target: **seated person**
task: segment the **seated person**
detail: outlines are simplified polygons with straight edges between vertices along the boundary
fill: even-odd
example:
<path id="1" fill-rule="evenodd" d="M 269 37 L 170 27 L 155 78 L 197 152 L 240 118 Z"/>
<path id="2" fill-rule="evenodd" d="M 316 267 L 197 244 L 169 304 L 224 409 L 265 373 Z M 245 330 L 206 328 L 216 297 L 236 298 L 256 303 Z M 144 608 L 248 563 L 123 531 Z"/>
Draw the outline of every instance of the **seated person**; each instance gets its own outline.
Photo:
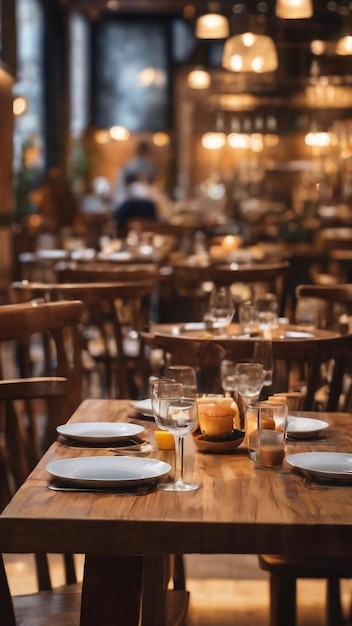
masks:
<path id="1" fill-rule="evenodd" d="M 156 204 L 149 193 L 149 182 L 133 174 L 127 175 L 127 196 L 117 208 L 114 213 L 114 218 L 117 224 L 118 233 L 120 237 L 125 237 L 127 233 L 127 223 L 133 218 L 140 218 L 153 220 L 157 219 L 157 209 Z"/>

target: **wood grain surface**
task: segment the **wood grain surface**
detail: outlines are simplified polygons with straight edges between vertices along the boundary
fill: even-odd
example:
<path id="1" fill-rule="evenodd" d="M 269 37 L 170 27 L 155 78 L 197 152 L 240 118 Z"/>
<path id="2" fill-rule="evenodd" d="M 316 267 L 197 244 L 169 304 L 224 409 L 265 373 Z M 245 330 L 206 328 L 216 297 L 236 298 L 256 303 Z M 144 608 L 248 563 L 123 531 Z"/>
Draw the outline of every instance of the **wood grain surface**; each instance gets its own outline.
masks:
<path id="1" fill-rule="evenodd" d="M 3 552 L 31 552 L 35 551 L 88 553 L 92 555 L 152 555 L 178 553 L 262 553 L 341 554 L 352 553 L 352 487 L 346 487 L 308 489 L 301 476 L 287 468 L 280 472 L 256 469 L 251 461 L 243 444 L 233 454 L 223 455 L 203 454 L 196 449 L 191 437 L 187 438 L 186 478 L 200 483 L 200 490 L 190 493 L 171 493 L 155 490 L 144 496 L 119 496 L 107 494 L 51 492 L 47 487 L 50 476 L 46 470 L 47 462 L 55 459 L 112 453 L 108 450 L 65 446 L 63 440 L 54 443 L 0 517 L 0 547 Z M 319 414 L 318 418 L 327 420 L 331 424 L 326 441 L 288 444 L 288 452 L 318 450 L 347 452 L 351 450 L 351 417 L 346 414 Z M 108 421 L 125 420 L 140 421 L 130 402 L 114 400 L 85 400 L 73 416 L 72 421 Z M 155 449 L 149 455 L 173 463 L 173 452 Z M 154 425 L 146 420 L 144 424 L 152 441 Z"/>

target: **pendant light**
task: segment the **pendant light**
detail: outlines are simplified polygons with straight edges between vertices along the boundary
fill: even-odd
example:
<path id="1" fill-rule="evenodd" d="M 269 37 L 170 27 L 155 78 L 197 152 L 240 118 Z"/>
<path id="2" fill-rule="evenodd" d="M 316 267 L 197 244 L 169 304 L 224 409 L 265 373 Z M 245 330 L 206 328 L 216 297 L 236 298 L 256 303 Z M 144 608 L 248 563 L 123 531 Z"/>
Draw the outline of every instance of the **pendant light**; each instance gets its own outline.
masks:
<path id="1" fill-rule="evenodd" d="M 218 3 L 210 3 L 208 12 L 198 17 L 195 28 L 195 36 L 199 39 L 226 39 L 229 35 L 229 23 L 227 18 L 218 11 Z"/>
<path id="2" fill-rule="evenodd" d="M 187 82 L 189 87 L 193 89 L 206 89 L 210 86 L 211 78 L 209 72 L 204 69 L 200 67 L 197 67 L 190 71 L 187 77 Z"/>
<path id="3" fill-rule="evenodd" d="M 275 7 L 276 16 L 283 19 L 306 19 L 312 17 L 313 11 L 312 0 L 276 0 L 276 9 Z"/>
<path id="4" fill-rule="evenodd" d="M 278 59 L 276 49 L 274 43 L 270 37 L 265 35 L 257 34 L 251 32 L 247 32 L 229 38 L 225 43 L 222 60 L 222 66 L 227 69 L 234 72 L 252 72 L 259 73 L 276 71 L 278 65 Z"/>
<path id="5" fill-rule="evenodd" d="M 339 55 L 352 55 L 352 37 L 351 35 L 347 35 L 343 37 L 342 37 L 337 41 L 336 48 L 336 53 Z"/>

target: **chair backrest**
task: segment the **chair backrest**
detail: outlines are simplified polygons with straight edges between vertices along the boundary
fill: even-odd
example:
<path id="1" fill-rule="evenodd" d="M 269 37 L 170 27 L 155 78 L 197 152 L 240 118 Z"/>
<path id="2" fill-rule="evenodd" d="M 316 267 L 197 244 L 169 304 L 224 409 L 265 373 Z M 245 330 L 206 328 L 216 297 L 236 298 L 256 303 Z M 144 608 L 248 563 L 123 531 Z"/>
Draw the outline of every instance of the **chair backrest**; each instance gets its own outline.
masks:
<path id="1" fill-rule="evenodd" d="M 255 299 L 264 293 L 271 292 L 277 295 L 280 313 L 283 314 L 285 305 L 285 282 L 289 276 L 290 268 L 289 263 L 265 264 L 238 265 L 238 266 L 214 264 L 206 265 L 193 265 L 185 260 L 172 262 L 174 288 L 176 293 L 187 298 L 193 299 L 194 303 L 193 309 L 199 320 L 206 307 L 209 294 L 209 285 L 214 284 L 218 286 L 232 286 L 235 300 L 239 302 L 244 300 Z"/>
<path id="2" fill-rule="evenodd" d="M 4 305 L 0 307 L 0 327 L 1 379 L 6 380 L 20 378 L 45 377 L 66 379 L 65 404 L 60 408 L 61 414 L 57 412 L 53 406 L 45 426 L 44 443 L 48 444 L 56 437 L 55 429 L 58 424 L 66 421 L 81 402 L 82 396 L 82 350 L 80 328 L 84 307 L 81 301 L 47 303 L 38 301 L 30 303 Z M 34 430 L 35 426 L 29 420 L 29 427 Z"/>
<path id="3" fill-rule="evenodd" d="M 330 411 L 338 409 L 343 385 L 343 379 L 352 355 L 352 335 L 342 336 L 332 334 L 325 331 L 320 331 L 319 335 L 312 338 L 280 338 L 272 342 L 274 365 L 274 387 L 272 391 L 278 392 L 291 390 L 295 374 L 299 377 L 303 372 L 304 380 L 300 378 L 299 383 L 303 382 L 306 389 L 303 404 L 304 410 L 314 410 L 315 406 L 315 394 L 322 384 L 321 367 L 324 363 L 333 363 L 333 369 L 329 382 L 325 381 L 328 385 L 328 395 L 325 409 Z M 172 363 L 190 365 L 198 369 L 201 373 L 202 387 L 200 391 L 204 393 L 217 393 L 222 391 L 220 377 L 220 364 L 223 359 L 239 362 L 252 359 L 256 338 L 236 340 L 222 338 L 209 340 L 192 339 L 174 335 L 161 335 L 143 332 L 143 340 L 151 347 L 164 351 L 166 361 L 170 359 Z"/>
<path id="4" fill-rule="evenodd" d="M 50 301 L 71 300 L 79 299 L 84 303 L 85 311 L 83 319 L 83 331 L 87 337 L 90 328 L 94 327 L 99 333 L 99 352 L 95 354 L 101 362 L 105 362 L 107 380 L 109 379 L 113 360 L 116 383 L 113 390 L 108 381 L 109 395 L 119 395 L 126 398 L 131 396 L 129 376 L 129 362 L 126 347 L 131 334 L 136 336 L 134 356 L 140 369 L 140 374 L 145 387 L 146 367 L 142 347 L 137 334 L 149 323 L 151 302 L 154 286 L 154 278 L 150 276 L 148 280 L 135 281 L 95 283 L 59 283 L 50 284 L 19 282 L 12 283 L 11 290 L 17 299 L 31 299 L 40 297 Z M 93 344 L 93 339 L 88 345 L 88 351 Z M 96 347 L 98 341 L 94 341 Z"/>
<path id="5" fill-rule="evenodd" d="M 298 285 L 296 289 L 297 305 L 297 309 L 305 305 L 315 312 L 319 326 L 326 328 L 339 328 L 339 316 L 343 314 L 352 315 L 352 284 L 316 285 L 306 285 Z"/>

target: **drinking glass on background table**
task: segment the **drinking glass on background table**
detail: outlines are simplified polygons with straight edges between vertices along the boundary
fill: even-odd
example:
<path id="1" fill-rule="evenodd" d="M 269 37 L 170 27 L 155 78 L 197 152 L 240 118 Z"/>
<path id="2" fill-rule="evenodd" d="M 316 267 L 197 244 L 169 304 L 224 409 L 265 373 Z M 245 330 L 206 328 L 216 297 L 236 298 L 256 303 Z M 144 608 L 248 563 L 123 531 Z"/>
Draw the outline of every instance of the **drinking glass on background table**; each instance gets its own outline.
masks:
<path id="1" fill-rule="evenodd" d="M 256 341 L 254 346 L 253 359 L 254 363 L 262 364 L 265 376 L 263 386 L 271 386 L 273 379 L 273 362 L 272 341 L 269 339 L 261 339 Z"/>
<path id="2" fill-rule="evenodd" d="M 278 303 L 277 298 L 275 294 L 266 294 L 264 297 L 257 300 L 256 303 L 259 313 L 259 327 L 265 332 L 277 327 L 278 325 Z"/>
<path id="3" fill-rule="evenodd" d="M 259 311 L 257 305 L 247 302 L 240 305 L 238 313 L 239 317 L 239 321 L 242 332 L 246 334 L 251 334 L 259 329 Z"/>
<path id="4" fill-rule="evenodd" d="M 196 397 L 197 393 L 197 381 L 196 372 L 194 368 L 190 366 L 178 365 L 170 365 L 165 368 L 165 376 L 170 379 L 172 379 L 176 382 L 183 384 L 183 392 L 185 396 L 190 397 Z"/>
<path id="5" fill-rule="evenodd" d="M 303 298 L 297 302 L 295 313 L 295 318 L 296 324 L 300 326 L 304 330 L 310 331 L 315 329 L 319 327 L 320 318 L 319 311 L 317 307 L 316 303 L 311 300 Z"/>
<path id="6" fill-rule="evenodd" d="M 174 482 L 160 483 L 157 485 L 158 489 L 169 491 L 192 491 L 198 489 L 199 485 L 184 481 L 184 437 L 189 433 L 196 429 L 198 424 L 198 408 L 196 398 L 184 396 L 184 389 L 181 383 L 170 382 L 164 379 L 160 379 L 151 383 L 151 396 L 153 415 L 156 423 L 158 427 L 171 433 L 175 439 L 175 445 L 177 453 L 176 464 L 176 469 L 179 464 L 179 476 Z"/>
<path id="7" fill-rule="evenodd" d="M 235 310 L 234 304 L 230 288 L 222 286 L 224 287 L 214 287 L 210 295 L 209 304 L 209 308 L 205 316 L 205 321 L 210 321 L 214 330 L 225 328 L 231 323 Z"/>

